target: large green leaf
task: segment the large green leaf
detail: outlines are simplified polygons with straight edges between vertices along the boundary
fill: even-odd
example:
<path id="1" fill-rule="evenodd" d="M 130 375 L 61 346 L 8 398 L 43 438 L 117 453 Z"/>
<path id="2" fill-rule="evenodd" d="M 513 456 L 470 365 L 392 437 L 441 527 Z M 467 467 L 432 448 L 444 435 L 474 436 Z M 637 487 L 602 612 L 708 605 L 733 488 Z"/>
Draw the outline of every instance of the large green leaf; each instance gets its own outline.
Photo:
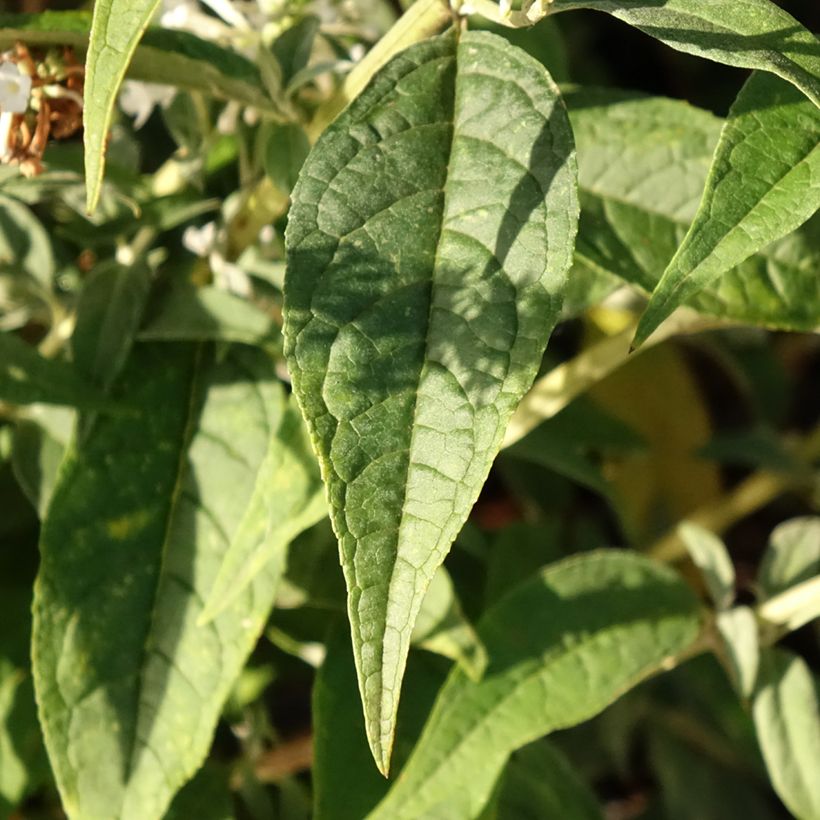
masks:
<path id="1" fill-rule="evenodd" d="M 194 773 L 206 754 L 223 701 L 260 632 L 272 603 L 281 566 L 273 563 L 235 602 L 208 626 L 196 624 L 225 553 L 258 483 L 268 443 L 284 411 L 283 392 L 266 357 L 248 350 L 233 349 L 217 363 L 206 348 L 184 345 L 137 345 L 114 388 L 142 412 L 131 417 L 98 419 L 92 435 L 71 446 L 62 467 L 42 531 L 40 572 L 35 592 L 33 649 L 35 682 L 41 719 L 55 776 L 69 818 L 159 819 L 176 790 Z"/>
<path id="2" fill-rule="evenodd" d="M 288 266 L 285 285 L 286 347 L 295 390 L 320 456 L 349 590 L 349 610 L 368 735 L 378 767 L 387 771 L 402 674 L 413 624 L 426 589 L 478 495 L 513 409 L 530 385 L 558 311 L 570 257 L 577 213 L 572 136 L 558 92 L 542 65 L 493 35 L 469 32 L 459 39 L 451 33 L 412 47 L 392 60 L 321 138 L 303 167 L 287 228 Z"/>
<path id="3" fill-rule="evenodd" d="M 820 208 L 820 110 L 793 87 L 776 77 L 756 71 L 743 87 L 731 109 L 719 141 L 699 210 L 688 232 L 653 293 L 636 331 L 634 345 L 639 345 L 679 306 L 709 283 L 801 225 Z"/>
<path id="4" fill-rule="evenodd" d="M 816 105 L 820 105 L 820 51 L 817 38 L 790 15 L 769 0 L 554 0 L 553 11 L 583 8 L 604 11 L 678 50 L 741 68 L 762 69 L 773 73 L 789 81 L 806 94 Z"/>
<path id="5" fill-rule="evenodd" d="M 678 247 L 695 214 L 723 123 L 719 118 L 682 102 L 610 91 L 583 89 L 566 94 L 578 151 L 582 209 L 576 255 L 586 266 L 615 275 L 651 293 Z M 820 278 L 815 274 L 820 262 L 820 215 L 815 216 L 794 233 L 775 242 L 742 263 L 694 297 L 691 305 L 701 311 L 742 322 L 796 330 L 814 330 L 820 323 Z"/>
<path id="6" fill-rule="evenodd" d="M 418 745 L 390 792 L 369 817 L 396 820 L 421 817 L 454 820 L 478 817 L 511 751 L 548 733 L 589 719 L 624 692 L 660 668 L 665 659 L 686 649 L 699 633 L 698 604 L 685 584 L 672 572 L 637 555 L 613 550 L 569 559 L 545 569 L 505 597 L 487 613 L 478 628 L 491 660 L 481 683 L 472 683 L 458 667 L 452 672 L 438 698 Z"/>
<path id="7" fill-rule="evenodd" d="M 89 212 L 94 210 L 99 199 L 104 169 L 106 142 L 119 89 L 137 45 L 161 0 L 96 0 L 93 7 L 93 15 L 86 62 L 83 118 L 87 196 L 87 208 Z"/>
<path id="8" fill-rule="evenodd" d="M 769 649 L 762 654 L 758 688 L 753 701 L 753 714 L 759 742 L 773 786 L 790 811 L 801 820 L 818 820 L 820 816 L 820 779 L 817 775 L 817 763 L 820 758 L 820 698 L 816 683 L 806 663 L 799 657 L 781 650 Z"/>

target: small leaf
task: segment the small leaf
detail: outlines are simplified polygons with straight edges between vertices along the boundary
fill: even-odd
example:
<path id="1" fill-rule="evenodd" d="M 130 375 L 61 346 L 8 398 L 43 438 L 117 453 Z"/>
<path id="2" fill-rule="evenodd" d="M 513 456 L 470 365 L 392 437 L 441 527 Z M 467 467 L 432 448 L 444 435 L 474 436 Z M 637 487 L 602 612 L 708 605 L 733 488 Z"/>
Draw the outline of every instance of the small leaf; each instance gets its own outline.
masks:
<path id="1" fill-rule="evenodd" d="M 91 409 L 113 409 L 114 405 L 110 402 L 92 385 L 84 380 L 74 368 L 65 362 L 44 358 L 32 347 L 13 334 L 0 332 L 0 399 L 16 404 L 40 403 L 72 406 Z"/>
<path id="2" fill-rule="evenodd" d="M 192 345 L 138 344 L 113 390 L 142 411 L 130 417 L 99 417 L 93 435 L 72 444 L 63 463 L 40 538 L 41 563 L 35 591 L 33 649 L 35 685 L 49 755 L 67 815 L 72 818 L 116 817 L 122 820 L 160 819 L 177 789 L 198 769 L 208 750 L 222 705 L 258 636 L 271 608 L 281 567 L 272 564 L 235 603 L 205 628 L 196 625 L 205 597 L 210 591 L 225 553 L 257 485 L 269 438 L 283 411 L 284 397 L 268 357 L 251 349 L 232 349 L 217 363 L 208 351 Z"/>
<path id="3" fill-rule="evenodd" d="M 604 11 L 678 50 L 737 67 L 769 71 L 792 83 L 820 107 L 820 53 L 817 38 L 790 15 L 769 0 L 679 0 L 554 0 L 553 12 L 583 8 Z"/>
<path id="4" fill-rule="evenodd" d="M 277 188 L 288 193 L 293 189 L 302 165 L 310 150 L 310 146 L 304 130 L 296 124 L 288 124 L 278 125 L 274 124 L 270 128 L 265 145 L 264 162 L 265 172 Z"/>
<path id="5" fill-rule="evenodd" d="M 712 532 L 694 523 L 686 522 L 678 527 L 680 536 L 687 548 L 693 561 L 702 573 L 713 602 L 718 609 L 727 609 L 733 602 L 735 595 L 735 570 L 728 552 L 722 540 Z"/>
<path id="6" fill-rule="evenodd" d="M 492 34 L 469 32 L 458 39 L 452 33 L 417 44 L 394 58 L 319 140 L 305 164 L 295 191 L 287 232 L 288 266 L 285 284 L 286 346 L 294 387 L 322 463 L 349 591 L 348 603 L 368 737 L 379 769 L 388 769 L 402 674 L 412 627 L 428 584 L 470 511 L 500 444 L 507 420 L 534 377 L 550 331 L 557 319 L 575 231 L 576 201 L 572 136 L 558 92 L 542 65 Z"/>
<path id="7" fill-rule="evenodd" d="M 758 581 L 764 596 L 770 598 L 783 592 L 792 587 L 820 574 L 820 517 L 806 517 L 792 519 L 781 524 L 773 530 L 760 568 Z"/>
<path id="8" fill-rule="evenodd" d="M 37 511 L 41 521 L 44 517 L 56 483 L 57 473 L 65 452 L 65 445 L 51 436 L 43 427 L 28 421 L 23 421 L 17 425 L 14 432 L 12 461 L 15 477 L 26 496 Z"/>
<path id="9" fill-rule="evenodd" d="M 150 308 L 147 322 L 138 333 L 138 338 L 145 341 L 174 341 L 185 340 L 208 341 L 231 341 L 260 345 L 275 342 L 279 334 L 278 329 L 269 316 L 252 303 L 223 289 L 212 286 L 198 288 L 184 281 L 174 281 L 166 291 L 158 295 L 157 302 Z"/>
<path id="10" fill-rule="evenodd" d="M 95 0 L 86 63 L 83 124 L 84 128 L 85 162 L 87 194 L 87 210 L 93 213 L 99 199 L 103 178 L 105 159 L 105 146 L 119 89 L 135 49 L 153 14 L 159 6 L 160 0 Z"/>
<path id="11" fill-rule="evenodd" d="M 820 702 L 816 684 L 808 667 L 801 658 L 781 650 L 767 649 L 762 653 L 759 683 L 752 710 L 759 742 L 773 786 L 784 803 L 794 815 L 802 820 L 817 820 L 820 816 L 820 779 L 817 775 L 817 762 L 820 758 Z"/>
<path id="12" fill-rule="evenodd" d="M 436 572 L 425 596 L 417 617 L 411 639 L 412 643 L 424 649 L 436 653 L 460 663 L 469 677 L 474 680 L 479 680 L 486 666 L 487 660 L 486 653 L 472 625 L 464 615 L 449 575 L 442 565 Z"/>
<path id="13" fill-rule="evenodd" d="M 742 88 L 730 111 L 718 144 L 699 210 L 683 241 L 662 276 L 638 325 L 632 346 L 637 347 L 677 308 L 705 286 L 771 243 L 794 230 L 815 213 L 820 205 L 820 109 L 793 87 L 776 77 L 756 71 Z"/>
<path id="14" fill-rule="evenodd" d="M 545 734 L 589 719 L 691 644 L 699 632 L 698 603 L 678 575 L 633 553 L 610 550 L 587 554 L 550 566 L 509 594 L 487 613 L 478 627 L 491 661 L 480 683 L 471 682 L 460 668 L 454 668 L 437 699 L 418 745 L 385 799 L 370 816 L 371 820 L 434 817 L 460 820 L 478 816 L 511 752 Z"/>
<path id="15" fill-rule="evenodd" d="M 741 697 L 746 698 L 750 697 L 754 689 L 757 678 L 760 658 L 760 650 L 757 619 L 752 609 L 745 606 L 738 607 L 718 613 L 716 623 L 726 649 L 733 681 Z"/>
<path id="16" fill-rule="evenodd" d="M 0 194 L 0 272 L 10 271 L 15 277 L 24 274 L 32 279 L 39 287 L 47 292 L 51 291 L 56 268 L 53 250 L 48 234 L 43 225 L 26 205 L 11 197 Z"/>
<path id="17" fill-rule="evenodd" d="M 242 595 L 261 573 L 269 571 L 273 560 L 284 569 L 287 545 L 300 533 L 327 516 L 327 507 L 316 462 L 310 447 L 302 420 L 295 405 L 291 401 L 278 428 L 270 438 L 267 456 L 260 470 L 260 479 L 253 496 L 248 502 L 245 516 L 224 556 L 213 586 L 200 617 L 200 624 L 209 622 Z"/>

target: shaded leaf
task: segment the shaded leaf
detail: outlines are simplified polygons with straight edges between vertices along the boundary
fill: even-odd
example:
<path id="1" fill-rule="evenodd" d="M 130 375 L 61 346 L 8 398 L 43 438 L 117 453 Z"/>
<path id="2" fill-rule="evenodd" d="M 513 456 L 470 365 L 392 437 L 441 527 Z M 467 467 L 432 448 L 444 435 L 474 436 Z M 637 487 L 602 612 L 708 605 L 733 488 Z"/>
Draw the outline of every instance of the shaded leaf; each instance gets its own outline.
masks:
<path id="1" fill-rule="evenodd" d="M 113 405 L 91 384 L 84 380 L 74 367 L 65 362 L 46 358 L 40 355 L 36 349 L 13 334 L 0 332 L 0 399 L 16 404 L 42 403 L 74 406 L 91 409 L 112 409 Z"/>
<path id="2" fill-rule="evenodd" d="M 699 209 L 687 234 L 662 276 L 638 325 L 633 344 L 636 348 L 677 308 L 705 286 L 771 243 L 794 230 L 815 213 L 820 205 L 820 109 L 793 87 L 776 77 L 755 72 L 741 90 L 730 111 L 719 141 Z"/>
<path id="3" fill-rule="evenodd" d="M 575 228 L 574 164 L 571 134 L 557 90 L 541 65 L 493 35 L 470 32 L 458 39 L 451 33 L 416 45 L 394 58 L 322 136 L 302 169 L 287 227 L 288 267 L 285 284 L 286 348 L 295 391 L 321 457 L 349 590 L 349 609 L 368 735 L 378 767 L 387 771 L 402 674 L 413 623 L 427 586 L 478 496 L 512 410 L 531 383 L 558 311 Z"/>
<path id="4" fill-rule="evenodd" d="M 214 341 L 232 341 L 250 344 L 262 344 L 275 342 L 279 332 L 270 317 L 252 303 L 220 288 L 209 286 L 198 288 L 184 281 L 174 281 L 167 290 L 159 295 L 156 304 L 150 309 L 147 321 L 138 334 L 140 340 L 169 341 L 181 340 Z"/>
<path id="5" fill-rule="evenodd" d="M 36 691 L 49 754 L 66 813 L 72 818 L 99 817 L 145 820 L 162 816 L 176 790 L 197 770 L 207 752 L 223 702 L 263 627 L 273 600 L 280 567 L 272 566 L 228 609 L 207 627 L 196 623 L 226 551 L 258 482 L 268 441 L 283 411 L 283 395 L 267 357 L 250 350 L 233 350 L 217 364 L 206 350 L 188 345 L 137 345 L 114 388 L 142 411 L 130 418 L 100 417 L 92 437 L 70 446 L 42 529 L 40 570 L 35 593 L 33 650 Z"/>
<path id="6" fill-rule="evenodd" d="M 817 776 L 817 762 L 820 758 L 820 703 L 816 683 L 802 658 L 780 650 L 768 649 L 762 653 L 759 684 L 753 703 L 753 714 L 759 742 L 773 786 L 784 803 L 794 815 L 802 820 L 817 820 L 820 816 L 820 780 Z"/>
<path id="7" fill-rule="evenodd" d="M 457 666 L 441 691 L 421 737 L 398 780 L 370 817 L 374 818 L 472 818 L 478 816 L 511 752 L 547 733 L 585 721 L 659 668 L 665 659 L 685 649 L 698 635 L 699 619 L 697 603 L 686 585 L 672 572 L 632 553 L 607 551 L 570 559 L 549 567 L 511 592 L 486 614 L 478 627 L 491 661 L 481 682 L 473 684 Z"/>
<path id="8" fill-rule="evenodd" d="M 604 11 L 678 50 L 737 67 L 769 71 L 792 83 L 820 107 L 820 53 L 817 38 L 789 14 L 769 0 L 638 0 L 555 0 L 553 11 L 583 8 Z"/>
<path id="9" fill-rule="evenodd" d="M 718 609 L 727 609 L 733 602 L 735 595 L 735 570 L 726 547 L 722 540 L 712 532 L 694 523 L 685 522 L 679 526 L 678 531 L 693 561 L 702 573 L 713 602 Z"/>
<path id="10" fill-rule="evenodd" d="M 590 268 L 615 275 L 651 294 L 678 247 L 698 207 L 722 124 L 719 118 L 682 102 L 609 90 L 583 89 L 565 94 L 578 149 L 582 209 L 575 257 Z M 769 245 L 696 295 L 690 304 L 699 311 L 741 322 L 795 330 L 814 330 L 820 323 L 820 279 L 815 275 L 820 262 L 820 214 L 793 233 Z"/>
<path id="11" fill-rule="evenodd" d="M 29 421 L 23 421 L 17 425 L 14 432 L 12 461 L 15 477 L 26 496 L 37 511 L 40 518 L 44 517 L 56 483 L 57 472 L 65 453 L 65 444 L 57 440 L 44 428 Z"/>
<path id="12" fill-rule="evenodd" d="M 55 261 L 51 243 L 43 225 L 26 205 L 11 197 L 0 194 L 0 271 L 10 273 L 16 276 L 24 275 L 35 281 L 39 287 L 50 293 L 55 272 Z"/>

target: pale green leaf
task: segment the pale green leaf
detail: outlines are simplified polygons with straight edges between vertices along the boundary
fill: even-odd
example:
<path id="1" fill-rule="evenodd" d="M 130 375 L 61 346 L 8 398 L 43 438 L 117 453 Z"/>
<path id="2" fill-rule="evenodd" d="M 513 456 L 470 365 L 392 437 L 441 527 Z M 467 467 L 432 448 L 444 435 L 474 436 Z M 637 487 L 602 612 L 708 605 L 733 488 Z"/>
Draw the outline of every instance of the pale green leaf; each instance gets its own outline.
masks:
<path id="1" fill-rule="evenodd" d="M 487 660 L 486 653 L 472 625 L 463 612 L 450 577 L 443 566 L 438 568 L 427 590 L 416 620 L 411 638 L 413 644 L 451 659 L 461 664 L 468 676 L 474 680 L 479 680 L 486 666 Z"/>
<path id="2" fill-rule="evenodd" d="M 702 573 L 712 600 L 718 609 L 727 609 L 733 602 L 735 595 L 735 570 L 726 547 L 722 540 L 712 532 L 694 523 L 685 522 L 677 529 L 693 561 Z"/>
<path id="3" fill-rule="evenodd" d="M 349 590 L 349 610 L 368 735 L 378 767 L 387 772 L 401 681 L 412 626 L 430 580 L 469 513 L 497 451 L 509 416 L 531 383 L 558 312 L 575 230 L 576 204 L 572 137 L 558 91 L 542 66 L 492 34 L 467 33 L 459 39 L 452 33 L 417 44 L 393 59 L 318 141 L 301 172 L 288 225 L 288 269 L 285 282 L 286 346 L 294 387 L 322 462 Z"/>
<path id="4" fill-rule="evenodd" d="M 615 275 L 651 294 L 682 240 L 697 209 L 723 123 L 719 118 L 682 102 L 612 91 L 581 89 L 565 95 L 577 143 L 582 210 L 575 256 L 590 269 Z M 815 330 L 820 324 L 820 278 L 816 274 L 820 261 L 820 214 L 790 235 L 769 245 L 696 295 L 690 304 L 699 311 L 741 322 L 795 330 Z"/>
<path id="5" fill-rule="evenodd" d="M 604 11 L 678 50 L 737 67 L 769 71 L 792 83 L 820 107 L 820 49 L 817 38 L 789 14 L 769 0 L 554 0 L 553 12 L 583 8 Z"/>
<path id="6" fill-rule="evenodd" d="M 679 306 L 704 287 L 774 241 L 793 231 L 815 213 L 820 205 L 820 109 L 789 84 L 771 75 L 755 72 L 741 90 L 730 111 L 719 141 L 699 209 L 687 234 L 662 276 L 639 323 L 633 344 L 637 347 Z"/>
<path id="7" fill-rule="evenodd" d="M 762 653 L 759 683 L 753 703 L 753 714 L 759 742 L 773 786 L 789 810 L 800 820 L 818 820 L 820 816 L 820 779 L 817 775 L 817 764 L 820 759 L 820 702 L 816 684 L 808 667 L 801 658 L 781 650 L 769 649 Z"/>
<path id="8" fill-rule="evenodd" d="M 751 607 L 739 606 L 717 614 L 716 623 L 724 644 L 732 678 L 737 689 L 742 697 L 747 698 L 752 694 L 757 678 L 760 656 L 759 634 L 757 618 Z"/>
<path id="9" fill-rule="evenodd" d="M 160 0 L 95 0 L 86 63 L 83 118 L 84 132 L 84 148 L 87 194 L 87 210 L 92 213 L 99 199 L 104 173 L 106 142 L 119 89 L 137 45 L 153 14 L 159 6 Z"/>
<path id="10" fill-rule="evenodd" d="M 57 472 L 65 452 L 65 445 L 51 436 L 45 428 L 27 420 L 17 424 L 14 432 L 12 456 L 12 465 L 15 477 L 24 493 L 38 513 L 40 519 L 44 517 L 56 483 Z"/>
<path id="11" fill-rule="evenodd" d="M 260 469 L 260 480 L 247 506 L 246 512 L 224 557 L 200 618 L 201 624 L 210 621 L 241 596 L 262 572 L 269 573 L 273 561 L 283 571 L 288 544 L 301 532 L 327 516 L 327 508 L 318 468 L 302 420 L 295 403 L 291 401 L 278 427 L 270 438 L 266 459 Z"/>
<path id="12" fill-rule="evenodd" d="M 92 436 L 72 445 L 62 465 L 41 536 L 41 560 L 35 595 L 33 649 L 35 684 L 48 751 L 66 814 L 71 818 L 115 817 L 121 820 L 151 820 L 162 816 L 176 790 L 197 770 L 206 755 L 223 702 L 263 627 L 275 594 L 280 566 L 269 566 L 231 607 L 205 627 L 196 625 L 204 602 L 260 478 L 268 441 L 283 412 L 284 396 L 267 357 L 250 349 L 233 349 L 217 363 L 207 349 L 191 345 L 139 344 L 134 349 L 114 389 L 142 411 L 132 417 L 99 417 Z"/>
<path id="13" fill-rule="evenodd" d="M 820 574 L 820 517 L 807 516 L 792 519 L 781 524 L 772 531 L 759 573 L 758 582 L 764 596 L 770 598 L 792 587 Z"/>
<path id="14" fill-rule="evenodd" d="M 415 818 L 459 820 L 478 816 L 511 752 L 548 733 L 587 720 L 662 666 L 665 660 L 689 647 L 699 633 L 699 611 L 692 592 L 673 572 L 632 553 L 609 550 L 569 559 L 546 569 L 508 594 L 483 617 L 478 630 L 491 660 L 481 682 L 474 683 L 456 666 L 438 697 L 418 744 L 388 795 L 369 817 L 396 820 Z"/>
<path id="15" fill-rule="evenodd" d="M 157 302 L 149 312 L 146 324 L 140 330 L 138 336 L 141 340 L 169 341 L 182 340 L 213 341 L 233 341 L 258 345 L 273 344 L 280 333 L 271 318 L 255 305 L 247 300 L 215 286 L 209 286 L 198 288 L 188 282 L 176 280 L 172 282 L 166 291 L 159 294 Z"/>

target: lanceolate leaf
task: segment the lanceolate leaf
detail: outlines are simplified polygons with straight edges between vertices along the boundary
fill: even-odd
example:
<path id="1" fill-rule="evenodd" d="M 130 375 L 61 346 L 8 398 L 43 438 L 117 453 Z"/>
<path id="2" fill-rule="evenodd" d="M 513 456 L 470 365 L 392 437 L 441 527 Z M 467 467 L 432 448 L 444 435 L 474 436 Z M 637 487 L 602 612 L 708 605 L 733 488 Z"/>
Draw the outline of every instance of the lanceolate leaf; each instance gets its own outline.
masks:
<path id="1" fill-rule="evenodd" d="M 466 518 L 496 454 L 508 418 L 532 380 L 557 314 L 572 248 L 577 212 L 572 135 L 556 88 L 543 67 L 493 34 L 471 33 L 433 38 L 398 55 L 325 133 L 306 162 L 294 194 L 287 238 L 289 264 L 285 282 L 286 346 L 295 389 L 321 459 L 349 590 L 349 612 L 368 735 L 378 767 L 387 772 L 400 686 L 412 626 L 430 579 Z"/>
<path id="2" fill-rule="evenodd" d="M 783 592 L 820 574 L 820 517 L 805 516 L 793 519 L 778 526 L 772 533 L 760 568 L 758 580 L 763 595 L 768 598 Z"/>
<path id="3" fill-rule="evenodd" d="M 610 272 L 650 293 L 673 256 L 697 210 L 722 125 L 720 118 L 681 102 L 608 90 L 584 89 L 566 94 L 578 151 L 582 209 L 576 255 L 584 263 L 597 270 Z M 690 304 L 702 312 L 743 322 L 797 330 L 814 330 L 820 323 L 820 278 L 815 274 L 820 263 L 820 214 L 790 235 L 775 242 L 741 264 L 695 296 Z"/>
<path id="4" fill-rule="evenodd" d="M 222 703 L 261 630 L 274 598 L 280 567 L 272 564 L 228 609 L 207 626 L 197 626 L 202 605 L 257 484 L 268 441 L 281 416 L 285 399 L 266 356 L 233 349 L 217 364 L 206 349 L 185 345 L 137 345 L 115 386 L 115 394 L 125 396 L 142 412 L 129 418 L 99 417 L 92 435 L 71 446 L 61 469 L 42 532 L 40 573 L 35 591 L 33 653 L 36 690 L 49 756 L 69 818 L 114 817 L 124 820 L 149 820 L 162 817 L 174 793 L 198 768 L 207 752 Z"/>
<path id="5" fill-rule="evenodd" d="M 138 42 L 161 0 L 95 0 L 86 64 L 84 103 L 84 128 L 85 162 L 88 210 L 93 212 L 99 198 L 103 178 L 105 146 L 118 91 Z"/>
<path id="6" fill-rule="evenodd" d="M 707 284 L 730 270 L 756 252 L 795 229 L 815 213 L 820 205 L 820 110 L 790 85 L 776 77 L 756 71 L 744 86 L 730 111 L 720 139 L 700 207 L 692 225 L 657 286 L 636 331 L 634 345 L 638 346 L 679 306 Z"/>
<path id="7" fill-rule="evenodd" d="M 820 50 L 817 38 L 786 12 L 769 0 L 554 0 L 554 11 L 583 8 L 605 11 L 676 49 L 729 65 L 769 71 L 789 81 L 810 98 L 816 105 L 820 105 Z"/>
<path id="8" fill-rule="evenodd" d="M 472 683 L 461 669 L 455 668 L 439 695 L 418 744 L 387 797 L 369 817 L 373 820 L 397 820 L 423 817 L 456 820 L 478 817 L 511 751 L 553 731 L 590 718 L 660 667 L 666 658 L 687 648 L 699 632 L 698 602 L 676 574 L 637 555 L 613 550 L 570 559 L 547 568 L 511 592 L 489 611 L 478 627 L 491 661 L 481 682 Z"/>

